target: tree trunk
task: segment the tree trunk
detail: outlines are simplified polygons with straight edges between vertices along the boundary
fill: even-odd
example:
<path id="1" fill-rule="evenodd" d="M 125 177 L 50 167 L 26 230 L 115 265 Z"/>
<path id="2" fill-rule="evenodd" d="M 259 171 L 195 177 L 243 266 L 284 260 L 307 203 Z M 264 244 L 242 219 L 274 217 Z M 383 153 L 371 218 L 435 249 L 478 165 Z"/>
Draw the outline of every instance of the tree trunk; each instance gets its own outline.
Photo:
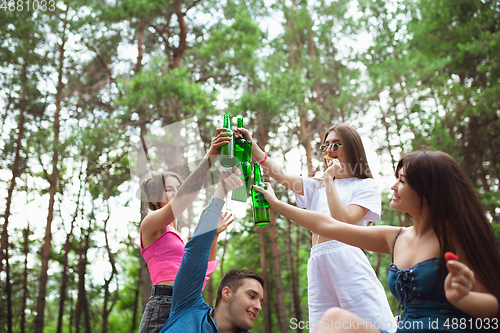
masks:
<path id="1" fill-rule="evenodd" d="M 90 317 L 86 293 L 85 284 L 86 266 L 88 262 L 87 257 L 89 246 L 91 228 L 90 224 L 87 230 L 81 229 L 81 234 L 82 234 L 79 246 L 77 275 L 78 273 L 78 295 L 76 308 L 75 313 L 75 321 L 76 333 L 80 333 L 80 322 L 82 318 L 82 313 L 84 316 L 84 322 L 85 332 L 90 333 Z"/>
<path id="2" fill-rule="evenodd" d="M 180 32 L 178 38 L 179 36 L 179 43 L 178 47 L 173 50 L 173 61 L 172 68 L 180 68 L 181 62 L 183 58 L 185 51 L 187 47 L 187 25 L 185 19 L 185 14 L 182 10 L 182 1 L 174 1 L 174 9 L 178 20 Z"/>
<path id="3" fill-rule="evenodd" d="M 56 196 L 59 174 L 58 166 L 59 160 L 59 154 L 60 114 L 62 106 L 63 90 L 64 89 L 63 76 L 64 61 L 65 57 L 66 29 L 68 22 L 64 20 L 63 34 L 61 42 L 59 46 L 59 55 L 58 80 L 56 98 L 56 107 L 53 126 L 54 140 L 53 144 L 54 150 L 52 158 L 52 174 L 48 177 L 49 187 L 49 203 L 47 220 L 44 239 L 41 254 L 41 269 L 39 283 L 39 289 L 37 301 L 34 333 L 42 333 L 44 328 L 44 320 L 45 298 L 47 293 L 48 267 L 51 250 L 51 225 L 54 214 L 55 194 Z"/>
<path id="4" fill-rule="evenodd" d="M 21 157 L 20 155 L 25 127 L 25 115 L 27 98 L 26 85 L 26 65 L 24 65 L 22 70 L 21 79 L 23 83 L 23 89 L 20 101 L 18 127 L 18 135 L 16 141 L 15 155 L 12 167 L 12 176 L 8 190 L 8 192 L 4 217 L 4 222 L 0 239 L 0 274 L 3 269 L 3 259 L 5 259 L 5 269 L 6 275 L 5 292 L 7 304 L 6 308 L 7 312 L 7 333 L 13 333 L 13 329 L 12 298 L 12 294 L 11 285 L 9 256 L 8 251 L 9 247 L 8 230 L 9 219 L 11 211 L 12 198 L 17 179 L 20 175 L 19 166 Z"/>
<path id="5" fill-rule="evenodd" d="M 271 248 L 273 260 L 275 267 L 275 280 L 278 292 L 277 296 L 278 314 L 278 320 L 281 333 L 282 332 L 286 332 L 286 317 L 284 307 L 284 296 L 281 278 L 281 270 L 279 264 L 279 255 L 277 241 L 276 237 L 277 233 L 276 228 L 276 224 L 274 221 L 274 212 L 271 212 L 271 224 L 270 222 L 269 227 L 271 238 Z M 267 143 L 267 133 L 262 118 L 261 111 L 257 111 L 256 115 L 257 129 L 257 141 L 260 147 L 264 150 Z M 266 244 L 261 230 L 259 230 L 259 236 L 261 248 L 261 262 L 262 270 L 264 273 L 265 265 L 265 248 Z M 264 178 L 268 176 L 264 173 Z M 265 307 L 269 310 L 269 305 Z M 269 324 L 265 322 L 266 325 Z M 271 325 L 270 321 L 269 325 Z"/>
<path id="6" fill-rule="evenodd" d="M 59 293 L 60 297 L 59 302 L 59 311 L 57 327 L 57 333 L 62 333 L 63 327 L 63 323 L 64 309 L 67 292 L 66 292 L 68 281 L 68 271 L 69 267 L 68 260 L 73 233 L 74 227 L 78 214 L 80 207 L 80 200 L 83 187 L 83 182 L 81 179 L 82 173 L 82 169 L 79 176 L 80 182 L 80 186 L 77 198 L 76 207 L 72 217 L 70 231 L 67 235 L 63 249 L 62 269 L 61 278 L 61 285 Z"/>
<path id="7" fill-rule="evenodd" d="M 273 272 L 274 270 L 276 289 L 277 305 L 278 313 L 277 311 L 278 321 L 278 325 L 281 333 L 287 333 L 286 316 L 284 297 L 284 292 L 281 275 L 281 267 L 279 257 L 279 253 L 277 241 L 277 226 L 275 218 L 275 213 L 271 211 L 269 228 L 270 234 L 270 242 L 272 254 L 273 264 Z"/>
<path id="8" fill-rule="evenodd" d="M 137 42 L 138 54 L 136 64 L 134 68 L 134 73 L 137 74 L 141 71 L 142 67 L 142 62 L 144 50 L 144 40 L 145 22 L 141 19 L 139 23 L 139 28 L 136 35 L 137 37 Z"/>
<path id="9" fill-rule="evenodd" d="M 261 274 L 266 282 L 266 286 L 264 289 L 264 298 L 263 305 L 264 319 L 264 323 L 265 333 L 272 333 L 271 313 L 269 305 L 269 299 L 268 295 L 271 294 L 268 292 L 270 287 L 267 278 L 266 250 L 265 245 L 266 245 L 264 233 L 264 227 L 260 226 L 255 226 L 258 230 L 259 239 L 260 245 L 260 254 Z"/>
<path id="10" fill-rule="evenodd" d="M 21 311 L 20 333 L 25 333 L 26 315 L 26 307 L 28 296 L 28 277 L 29 271 L 28 266 L 29 244 L 29 239 L 30 231 L 29 226 L 23 230 L 24 242 L 24 256 L 25 260 L 24 260 L 23 283 L 23 293 Z"/>
<path id="11" fill-rule="evenodd" d="M 133 315 L 132 322 L 130 330 L 130 333 L 135 333 L 136 331 L 137 324 L 138 318 L 137 314 L 139 301 L 140 281 L 138 281 L 138 286 L 135 293 L 133 311 Z"/>
<path id="12" fill-rule="evenodd" d="M 295 319 L 299 322 L 302 321 L 302 316 L 300 303 L 299 282 L 299 271 L 295 270 L 294 263 L 294 256 L 293 256 L 291 230 L 292 222 L 287 218 L 286 240 L 287 252 L 286 250 L 287 257 L 287 261 L 288 267 L 287 267 L 291 274 L 292 290 L 293 295 L 294 315 Z M 299 333 L 303 331 L 299 326 L 297 329 Z"/>
<path id="13" fill-rule="evenodd" d="M 63 322 L 64 310 L 65 302 L 67 294 L 66 292 L 68 281 L 68 257 L 70 249 L 71 241 L 73 236 L 73 232 L 74 222 L 77 216 L 74 216 L 74 220 L 71 223 L 71 227 L 70 231 L 67 235 L 65 243 L 63 247 L 63 258 L 62 263 L 61 284 L 59 294 L 60 297 L 59 302 L 59 312 L 57 324 L 57 333 L 62 333 L 63 327 L 62 328 Z M 75 211 L 75 213 L 78 209 L 78 206 Z"/>
<path id="14" fill-rule="evenodd" d="M 113 300 L 111 301 L 111 305 L 108 309 L 108 304 L 110 301 L 111 294 L 109 288 L 110 290 L 110 285 L 114 278 L 118 273 L 115 262 L 113 253 L 110 248 L 107 230 L 107 222 L 109 221 L 110 214 L 104 223 L 104 232 L 106 244 L 106 249 L 112 269 L 111 276 L 107 279 L 105 279 L 104 288 L 104 295 L 102 317 L 102 333 L 108 333 L 108 322 L 109 316 L 112 310 L 118 299 L 118 289 L 115 290 Z"/>

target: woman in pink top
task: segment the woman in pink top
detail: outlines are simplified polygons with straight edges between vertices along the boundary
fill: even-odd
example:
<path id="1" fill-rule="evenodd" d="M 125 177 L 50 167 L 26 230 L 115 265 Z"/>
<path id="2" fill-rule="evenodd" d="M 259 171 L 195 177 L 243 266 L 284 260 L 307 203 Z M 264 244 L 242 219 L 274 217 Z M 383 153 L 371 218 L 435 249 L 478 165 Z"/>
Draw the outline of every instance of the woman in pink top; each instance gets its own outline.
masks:
<path id="1" fill-rule="evenodd" d="M 158 332 L 169 317 L 171 304 L 171 299 L 174 282 L 184 254 L 184 243 L 177 229 L 177 217 L 193 202 L 202 186 L 208 173 L 212 160 L 219 155 L 219 147 L 226 144 L 231 139 L 228 133 L 221 133 L 222 129 L 217 129 L 211 147 L 194 172 L 183 183 L 179 175 L 171 171 L 159 172 L 151 172 L 145 175 L 141 181 L 142 199 L 149 201 L 149 207 L 152 211 L 142 222 L 140 228 L 140 243 L 142 254 L 147 264 L 153 284 L 152 293 L 142 317 L 139 329 L 140 333 L 146 333 Z M 220 219 L 226 223 L 218 229 L 212 244 L 205 283 L 216 268 L 218 263 L 215 259 L 217 246 L 217 237 L 233 221 L 232 214 L 222 212 Z"/>

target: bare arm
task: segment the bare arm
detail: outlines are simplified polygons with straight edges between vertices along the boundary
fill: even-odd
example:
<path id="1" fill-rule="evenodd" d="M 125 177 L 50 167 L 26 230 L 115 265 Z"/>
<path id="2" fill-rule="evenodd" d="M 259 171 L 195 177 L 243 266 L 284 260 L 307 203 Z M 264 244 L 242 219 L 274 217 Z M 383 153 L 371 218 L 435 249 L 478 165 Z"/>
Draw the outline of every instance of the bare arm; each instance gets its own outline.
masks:
<path id="1" fill-rule="evenodd" d="M 462 262 L 456 261 L 447 261 L 447 266 L 449 273 L 445 280 L 445 291 L 448 301 L 457 308 L 476 318 L 494 318 L 498 316 L 500 310 L 498 300 L 481 282 L 474 278 L 474 274 L 472 270 Z"/>
<path id="2" fill-rule="evenodd" d="M 340 163 L 336 158 L 327 162 L 329 166 L 324 175 L 327 200 L 331 216 L 335 219 L 351 224 L 355 224 L 361 220 L 368 213 L 369 209 L 353 204 L 346 206 L 344 204 L 341 200 L 336 188 L 334 184 L 335 180 L 335 175 L 340 167 Z"/>
<path id="3" fill-rule="evenodd" d="M 157 233 L 175 220 L 196 198 L 204 183 L 210 169 L 211 163 L 219 154 L 219 147 L 226 144 L 231 139 L 228 133 L 221 133 L 222 129 L 217 129 L 210 148 L 206 155 L 202 159 L 195 170 L 184 182 L 179 189 L 175 197 L 171 201 L 161 208 L 151 213 L 143 219 L 141 226 L 141 238 L 143 242 L 143 246 L 147 246 L 156 240 Z"/>
<path id="4" fill-rule="evenodd" d="M 317 212 L 301 209 L 280 201 L 275 196 L 270 184 L 266 182 L 267 190 L 254 186 L 256 190 L 264 194 L 272 210 L 274 211 L 321 236 L 338 240 L 344 243 L 371 251 L 382 253 L 392 253 L 392 244 L 399 229 L 400 228 L 388 226 L 377 226 L 366 228 L 353 225 L 341 222 L 327 215 Z"/>
<path id="5" fill-rule="evenodd" d="M 298 194 L 303 195 L 303 190 L 302 177 L 285 173 L 284 169 L 275 161 L 268 157 L 264 163 L 261 166 L 265 172 L 277 182 L 283 185 Z M 264 161 L 266 154 L 253 140 L 247 129 L 241 128 L 235 131 L 236 135 L 242 135 L 247 140 L 252 141 L 252 149 L 251 153 L 253 158 L 259 162 Z"/>

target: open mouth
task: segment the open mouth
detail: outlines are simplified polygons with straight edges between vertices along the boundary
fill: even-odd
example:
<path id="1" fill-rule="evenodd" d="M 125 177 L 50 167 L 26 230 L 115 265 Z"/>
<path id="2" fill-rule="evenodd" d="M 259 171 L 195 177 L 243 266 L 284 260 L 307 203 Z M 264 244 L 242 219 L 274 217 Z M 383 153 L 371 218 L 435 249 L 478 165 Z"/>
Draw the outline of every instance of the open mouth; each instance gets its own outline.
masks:
<path id="1" fill-rule="evenodd" d="M 247 311 L 247 312 L 252 318 L 254 321 L 256 318 L 256 314 L 250 311 Z"/>

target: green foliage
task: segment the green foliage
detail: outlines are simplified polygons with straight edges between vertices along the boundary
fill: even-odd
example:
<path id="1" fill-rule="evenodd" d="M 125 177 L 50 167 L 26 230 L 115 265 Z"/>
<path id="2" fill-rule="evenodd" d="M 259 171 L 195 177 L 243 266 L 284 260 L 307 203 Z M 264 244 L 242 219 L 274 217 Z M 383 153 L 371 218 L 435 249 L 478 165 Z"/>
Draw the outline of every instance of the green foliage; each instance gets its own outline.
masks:
<path id="1" fill-rule="evenodd" d="M 19 179 L 13 197 L 27 195 L 26 202 L 39 204 L 46 219 L 47 177 L 53 171 L 52 158 L 57 152 L 59 168 L 44 330 L 49 333 L 57 329 L 63 240 L 74 214 L 77 233 L 89 226 L 89 251 L 102 260 L 102 227 L 110 204 L 113 215 L 138 199 L 129 192 L 128 147 L 142 134 L 177 121 L 194 117 L 206 149 L 211 142 L 216 118 L 226 112 L 245 117 L 245 125 L 253 134 L 258 128 L 257 113 L 268 138 L 268 152 L 278 155 L 304 143 L 298 116 L 306 114 L 312 141 L 317 140 L 319 131 L 337 121 L 353 122 L 368 113 L 373 117 L 363 121 L 379 140 L 380 160 L 389 154 L 394 162 L 407 151 L 423 147 L 443 150 L 459 161 L 480 196 L 498 239 L 500 235 L 499 154 L 500 64 L 500 11 L 496 0 L 308 1 L 195 1 L 123 0 L 106 2 L 87 0 L 58 2 L 59 11 L 52 14 L 29 11 L 1 11 L 0 28 L 0 149 L 1 191 L 12 176 L 20 112 L 25 94 L 25 135 L 21 141 Z M 36 306 L 43 226 L 27 217 L 30 213 L 18 198 L 8 227 L 14 331 L 20 331 L 24 261 L 21 224 L 30 222 L 36 230 L 30 237 L 26 331 L 33 331 Z M 140 252 L 137 246 L 139 211 L 125 235 L 112 231 L 119 273 L 110 290 L 119 290 L 119 299 L 109 316 L 108 331 L 137 331 L 132 322 L 135 310 L 138 326 L 142 310 L 138 297 Z M 249 212 L 230 232 L 222 269 L 247 268 L 261 272 L 259 237 Z M 311 244 L 309 231 L 291 224 L 292 255 L 298 262 L 299 294 L 303 320 L 307 320 L 307 261 Z M 69 258 L 68 299 L 64 305 L 63 332 L 73 331 L 78 287 L 77 256 L 80 235 L 72 237 Z M 287 221 L 277 216 L 277 237 L 287 319 L 294 316 L 291 273 L 287 256 Z M 85 285 L 92 329 L 102 330 L 102 281 L 88 270 Z M 265 246 L 272 330 L 277 331 L 275 269 L 269 247 Z M 371 263 L 376 267 L 394 313 L 398 308 L 386 285 L 389 256 L 366 253 Z M 409 223 L 404 216 L 391 208 L 385 192 L 381 224 L 396 226 Z M 181 29 L 174 4 L 179 4 L 187 26 L 185 46 L 181 53 Z M 59 143 L 55 143 L 54 118 L 56 96 L 61 100 Z M 2 289 L 0 300 L 1 317 L 5 318 L 7 302 Z M 259 316 L 253 331 L 264 331 L 263 315 Z M 280 198 L 287 201 L 290 194 L 275 187 Z M 365 33 L 371 37 L 365 50 L 360 35 Z M 140 64 L 137 53 L 139 37 L 143 43 Z M 5 286 L 5 260 L 2 261 L 1 284 Z M 63 62 L 59 57 L 63 39 L 66 43 Z M 270 238 L 268 227 L 263 227 L 266 245 Z M 221 276 L 218 269 L 213 277 L 215 287 Z M 173 58 L 180 57 L 180 67 L 173 68 Z M 59 73 L 62 77 L 59 96 L 56 87 Z M 6 322 L 2 321 L 0 333 L 7 332 Z M 219 256 L 223 255 L 223 239 L 219 242 Z M 82 194 L 78 197 L 79 181 L 83 180 Z"/>
<path id="2" fill-rule="evenodd" d="M 145 68 L 129 82 L 122 81 L 123 97 L 115 101 L 118 106 L 122 106 L 131 114 L 140 110 L 145 110 L 147 116 L 152 118 L 158 115 L 161 117 L 171 118 L 175 122 L 181 120 L 179 112 L 181 110 L 189 114 L 202 113 L 209 113 L 212 109 L 213 95 L 205 91 L 200 84 L 196 84 L 192 79 L 192 75 L 185 66 L 179 69 L 172 69 L 165 73 L 160 72 L 163 65 L 162 59 L 154 58 L 149 66 Z"/>

